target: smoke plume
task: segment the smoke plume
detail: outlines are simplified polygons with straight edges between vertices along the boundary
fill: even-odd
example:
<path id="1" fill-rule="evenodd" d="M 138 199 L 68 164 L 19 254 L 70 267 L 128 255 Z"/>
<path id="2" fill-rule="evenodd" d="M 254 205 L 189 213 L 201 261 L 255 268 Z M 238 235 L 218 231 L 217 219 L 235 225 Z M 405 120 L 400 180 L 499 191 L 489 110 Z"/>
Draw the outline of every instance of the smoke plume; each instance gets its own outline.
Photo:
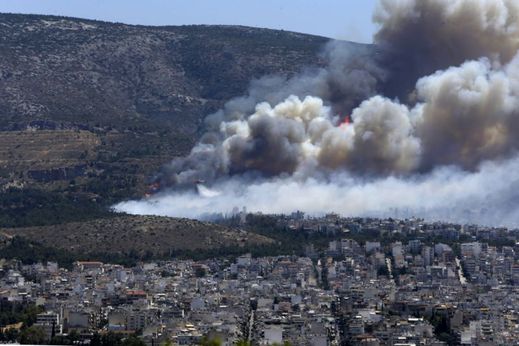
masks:
<path id="1" fill-rule="evenodd" d="M 129 201 L 118 204 L 115 209 L 134 214 L 148 214 L 208 219 L 220 215 L 229 214 L 234 207 L 246 207 L 248 212 L 279 213 L 291 213 L 297 210 L 301 210 L 313 215 L 322 215 L 328 212 L 337 212 L 344 216 L 395 217 L 399 218 L 422 217 L 433 220 L 500 226 L 519 227 L 519 178 L 515 177 L 513 172 L 519 171 L 519 157 L 510 160 L 484 163 L 476 172 L 468 172 L 456 167 L 440 167 L 427 174 L 404 177 L 391 176 L 374 179 L 364 178 L 344 172 L 338 172 L 326 178 L 320 177 L 298 180 L 291 177 L 278 177 L 271 179 L 246 179 L 236 176 L 214 184 L 210 190 L 200 184 L 201 191 L 191 190 L 178 191 L 174 193 L 166 192 L 141 201 Z"/>
<path id="2" fill-rule="evenodd" d="M 384 65 L 392 72 L 384 91 L 389 95 L 399 97 L 405 101 L 418 78 L 452 66 L 456 66 L 468 60 L 476 60 L 484 56 L 503 63 L 509 62 L 516 54 L 519 44 L 519 3 L 514 0 L 381 0 L 373 16 L 374 22 L 381 25 L 373 40 L 385 51 Z"/>
<path id="3" fill-rule="evenodd" d="M 157 177 L 169 190 L 146 201 L 124 203 L 117 206 L 118 210 L 195 217 L 207 212 L 224 212 L 236 205 L 263 212 L 290 212 L 297 209 L 313 213 L 336 212 L 346 215 L 383 215 L 412 213 L 419 216 L 456 221 L 516 225 L 519 221 L 514 204 L 518 197 L 512 191 L 517 183 L 513 173 L 518 168 L 519 128 L 519 4 L 512 0 L 381 0 L 373 19 L 381 27 L 374 38 L 376 46 L 370 47 L 334 42 L 328 44 L 323 53 L 328 62 L 326 68 L 310 69 L 293 78 L 270 76 L 252 82 L 247 95 L 229 101 L 223 109 L 207 118 L 207 132 L 187 157 L 175 158 Z M 192 191 L 197 183 L 199 192 Z"/>

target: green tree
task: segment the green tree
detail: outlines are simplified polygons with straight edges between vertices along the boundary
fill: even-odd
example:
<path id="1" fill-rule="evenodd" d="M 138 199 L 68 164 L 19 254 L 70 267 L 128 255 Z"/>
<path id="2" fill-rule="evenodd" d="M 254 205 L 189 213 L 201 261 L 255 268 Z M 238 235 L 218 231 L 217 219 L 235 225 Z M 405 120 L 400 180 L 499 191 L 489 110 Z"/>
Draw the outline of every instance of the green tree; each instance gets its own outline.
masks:
<path id="1" fill-rule="evenodd" d="M 98 333 L 94 333 L 90 341 L 90 346 L 102 346 L 102 340 L 101 336 Z"/>
<path id="2" fill-rule="evenodd" d="M 12 342 L 16 341 L 19 337 L 20 336 L 20 332 L 16 329 L 10 329 L 6 331 L 4 335 L 5 339 L 4 341 L 8 341 Z"/>
<path id="3" fill-rule="evenodd" d="M 173 346 L 173 342 L 169 339 L 164 341 L 159 345 L 162 346 Z"/>
<path id="4" fill-rule="evenodd" d="M 218 338 L 211 338 L 211 339 L 206 336 L 204 336 L 201 341 L 200 345 L 203 346 L 221 346 L 222 344 L 221 340 Z"/>
<path id="5" fill-rule="evenodd" d="M 41 327 L 36 326 L 32 326 L 23 330 L 20 335 L 20 343 L 23 344 L 42 344 L 46 341 L 46 337 L 45 332 Z"/>
<path id="6" fill-rule="evenodd" d="M 108 333 L 103 335 L 101 339 L 101 345 L 103 346 L 116 345 L 120 345 L 121 341 L 121 337 L 114 333 L 110 332 Z"/>
<path id="7" fill-rule="evenodd" d="M 389 272 L 387 266 L 383 265 L 382 265 L 378 267 L 377 274 L 379 276 L 389 276 Z"/>
<path id="8" fill-rule="evenodd" d="M 141 339 L 136 336 L 133 335 L 127 338 L 122 341 L 121 346 L 146 346 L 146 343 Z"/>
<path id="9" fill-rule="evenodd" d="M 204 268 L 202 267 L 197 267 L 195 271 L 195 273 L 196 277 L 201 278 L 206 276 L 206 272 Z"/>

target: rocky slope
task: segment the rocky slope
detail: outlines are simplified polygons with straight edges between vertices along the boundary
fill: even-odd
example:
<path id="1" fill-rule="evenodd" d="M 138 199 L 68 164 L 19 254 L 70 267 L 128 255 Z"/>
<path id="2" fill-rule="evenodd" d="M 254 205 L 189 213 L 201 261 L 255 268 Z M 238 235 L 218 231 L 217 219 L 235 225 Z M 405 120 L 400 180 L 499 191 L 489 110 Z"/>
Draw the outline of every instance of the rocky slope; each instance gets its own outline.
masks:
<path id="1" fill-rule="evenodd" d="M 317 53 L 326 39 L 318 37 L 279 31 L 243 27 L 221 26 L 145 27 L 57 17 L 0 14 L 0 82 L 3 86 L 0 91 L 0 121 L 4 128 L 14 127 L 21 123 L 38 119 L 94 125 L 110 125 L 127 128 L 142 125 L 159 128 L 164 125 L 173 125 L 178 132 L 194 134 L 203 116 L 220 106 L 222 101 L 243 93 L 251 79 L 274 73 L 292 74 L 304 66 L 319 63 Z"/>
<path id="2" fill-rule="evenodd" d="M 323 63 L 319 53 L 327 38 L 280 31 L 232 26 L 145 27 L 51 16 L 0 14 L 0 187 L 3 192 L 0 202 L 0 226 L 61 222 L 65 217 L 54 219 L 52 210 L 47 210 L 47 199 L 58 200 L 70 210 L 71 220 L 81 210 L 92 210 L 123 198 L 141 196 L 146 189 L 146 179 L 163 164 L 175 156 L 187 153 L 203 129 L 203 118 L 222 106 L 226 100 L 245 93 L 250 80 L 269 74 L 292 75 L 307 66 L 315 66 Z M 22 196 L 29 196 L 30 206 L 20 196 L 20 191 L 30 191 Z"/>

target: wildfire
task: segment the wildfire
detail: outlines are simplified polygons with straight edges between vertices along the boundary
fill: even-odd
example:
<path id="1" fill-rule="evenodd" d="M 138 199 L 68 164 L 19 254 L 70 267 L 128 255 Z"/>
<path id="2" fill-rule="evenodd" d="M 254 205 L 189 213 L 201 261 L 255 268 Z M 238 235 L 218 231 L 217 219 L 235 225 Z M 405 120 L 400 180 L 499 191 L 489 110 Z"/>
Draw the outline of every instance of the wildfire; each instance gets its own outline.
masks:
<path id="1" fill-rule="evenodd" d="M 347 127 L 350 123 L 351 125 L 351 120 L 350 115 L 346 115 L 343 120 L 340 124 L 339 127 Z"/>
<path id="2" fill-rule="evenodd" d="M 144 195 L 146 197 L 144 198 L 149 198 L 159 191 L 161 187 L 161 186 L 160 182 L 156 181 L 149 185 L 148 184 L 147 190 Z"/>

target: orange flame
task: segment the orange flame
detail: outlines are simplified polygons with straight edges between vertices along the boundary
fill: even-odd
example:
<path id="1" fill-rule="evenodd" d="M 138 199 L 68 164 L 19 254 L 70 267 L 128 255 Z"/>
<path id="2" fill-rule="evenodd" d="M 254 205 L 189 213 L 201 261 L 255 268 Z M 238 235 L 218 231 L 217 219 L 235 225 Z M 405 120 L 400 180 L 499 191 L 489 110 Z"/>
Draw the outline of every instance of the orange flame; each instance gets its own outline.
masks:
<path id="1" fill-rule="evenodd" d="M 340 124 L 339 127 L 347 127 L 350 123 L 351 125 L 351 119 L 349 115 L 346 115 L 343 120 Z"/>

